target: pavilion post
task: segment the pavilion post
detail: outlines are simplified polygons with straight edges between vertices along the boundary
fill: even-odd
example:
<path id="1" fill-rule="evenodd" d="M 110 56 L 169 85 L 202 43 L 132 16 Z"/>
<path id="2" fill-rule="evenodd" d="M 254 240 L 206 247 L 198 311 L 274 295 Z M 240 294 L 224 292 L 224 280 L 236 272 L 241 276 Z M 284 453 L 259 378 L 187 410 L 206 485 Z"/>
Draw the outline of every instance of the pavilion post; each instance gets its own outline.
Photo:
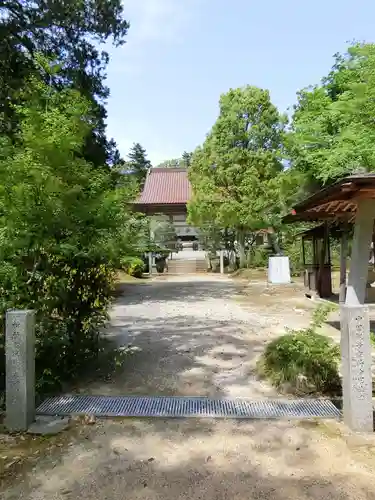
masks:
<path id="1" fill-rule="evenodd" d="M 372 238 L 373 226 L 375 215 L 375 200 L 361 200 L 358 203 L 355 223 L 349 276 L 348 281 L 346 300 L 347 305 L 353 305 L 364 304 L 365 300 L 368 272 L 370 247 Z"/>
<path id="2" fill-rule="evenodd" d="M 345 423 L 354 431 L 373 432 L 372 384 L 371 361 L 370 327 L 368 307 L 364 305 L 365 299 L 368 269 L 369 253 L 375 215 L 375 200 L 358 200 L 349 276 L 345 304 L 341 305 L 340 317 L 341 321 L 341 343 L 343 390 L 343 410 Z"/>
<path id="3" fill-rule="evenodd" d="M 340 278 L 339 299 L 339 303 L 344 305 L 346 297 L 346 285 L 347 263 L 348 241 L 347 229 L 345 225 L 341 234 L 340 257 Z"/>

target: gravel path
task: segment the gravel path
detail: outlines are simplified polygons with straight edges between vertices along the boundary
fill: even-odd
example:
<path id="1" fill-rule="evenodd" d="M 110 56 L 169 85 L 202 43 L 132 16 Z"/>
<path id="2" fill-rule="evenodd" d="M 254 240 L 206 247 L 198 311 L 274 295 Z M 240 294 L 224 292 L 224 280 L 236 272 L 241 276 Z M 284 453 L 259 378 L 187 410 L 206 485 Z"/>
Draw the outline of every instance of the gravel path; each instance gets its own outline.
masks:
<path id="1" fill-rule="evenodd" d="M 247 500 L 252 499 L 275 500 L 355 500 L 375 499 L 374 474 L 374 440 L 370 438 L 366 446 L 350 445 L 342 436 L 344 429 L 341 424 L 331 423 L 276 421 L 246 421 L 195 419 L 162 420 L 158 419 L 99 420 L 96 425 L 83 427 L 68 444 L 40 458 L 29 473 L 16 477 L 2 493 L 3 500 L 55 500 L 85 498 L 92 500 L 200 500 Z M 126 286 L 112 314 L 112 327 L 108 333 L 121 345 L 131 343 L 139 349 L 119 379 L 110 383 L 93 385 L 92 392 L 123 393 L 216 395 L 264 397 L 273 392 L 256 381 L 253 372 L 254 361 L 270 331 L 281 327 L 284 316 L 293 314 L 291 306 L 283 313 L 278 299 L 269 294 L 261 301 L 256 287 L 247 307 L 243 307 L 237 299 L 240 289 L 229 280 L 214 278 L 182 280 L 170 278 L 143 285 Z"/>
<path id="2" fill-rule="evenodd" d="M 262 349 L 265 341 L 263 331 L 272 322 L 254 310 L 246 310 L 235 300 L 241 289 L 231 280 L 213 275 L 206 277 L 170 277 L 166 280 L 160 279 L 144 285 L 126 285 L 112 313 L 111 324 L 108 334 L 120 347 L 130 344 L 137 350 L 126 364 L 125 371 L 110 384 L 94 384 L 90 390 L 96 394 L 110 394 L 189 395 L 219 397 L 225 396 L 261 398 L 272 391 L 270 387 L 256 380 L 254 376 L 254 366 L 257 356 Z"/>

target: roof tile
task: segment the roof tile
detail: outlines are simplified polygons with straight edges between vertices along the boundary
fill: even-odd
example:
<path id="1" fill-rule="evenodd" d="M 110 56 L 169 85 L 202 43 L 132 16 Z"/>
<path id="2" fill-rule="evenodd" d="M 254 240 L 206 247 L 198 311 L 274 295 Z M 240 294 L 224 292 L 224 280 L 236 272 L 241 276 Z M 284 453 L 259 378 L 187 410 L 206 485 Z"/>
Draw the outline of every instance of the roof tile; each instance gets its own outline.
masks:
<path id="1" fill-rule="evenodd" d="M 143 190 L 140 197 L 136 203 L 145 205 L 156 204 L 186 204 L 189 200 L 191 196 L 191 186 L 188 177 L 187 169 L 179 168 L 151 168 L 148 173 Z"/>

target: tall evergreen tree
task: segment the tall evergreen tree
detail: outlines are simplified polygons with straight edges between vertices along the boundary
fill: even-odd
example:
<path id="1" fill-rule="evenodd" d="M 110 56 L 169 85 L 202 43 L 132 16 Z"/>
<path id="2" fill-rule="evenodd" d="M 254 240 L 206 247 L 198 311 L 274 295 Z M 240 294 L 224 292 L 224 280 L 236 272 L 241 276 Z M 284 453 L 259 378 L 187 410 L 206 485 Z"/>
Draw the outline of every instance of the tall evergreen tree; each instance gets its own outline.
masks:
<path id="1" fill-rule="evenodd" d="M 128 155 L 129 161 L 128 165 L 135 176 L 140 186 L 143 186 L 146 176 L 148 171 L 151 166 L 151 162 L 147 158 L 147 154 L 145 148 L 144 149 L 140 143 L 134 143 Z"/>
<path id="2" fill-rule="evenodd" d="M 1 0 L 0 5 L 0 132 L 16 139 L 21 117 L 17 116 L 15 103 L 21 103 L 22 90 L 31 75 L 42 77 L 47 84 L 59 90 L 66 88 L 75 88 L 89 102 L 94 112 L 92 129 L 85 139 L 84 158 L 97 166 L 116 163 L 118 155 L 113 141 L 108 141 L 105 135 L 105 121 L 106 117 L 105 102 L 110 92 L 105 85 L 105 70 L 109 58 L 108 53 L 100 48 L 100 43 L 112 41 L 116 45 L 123 45 L 129 25 L 123 18 L 123 8 L 121 0 L 22 0 Z M 37 57 L 40 53 L 54 64 L 59 64 L 59 71 L 54 75 L 44 71 Z"/>
<path id="3" fill-rule="evenodd" d="M 182 165 L 187 168 L 190 167 L 192 155 L 193 154 L 186 151 L 184 151 L 184 153 L 182 155 Z"/>
<path id="4" fill-rule="evenodd" d="M 193 198 L 189 204 L 189 219 L 199 227 L 213 225 L 220 229 L 230 228 L 236 231 L 236 237 L 239 247 L 241 266 L 245 266 L 245 242 L 246 234 L 274 224 L 280 212 L 280 174 L 283 169 L 280 155 L 282 146 L 285 120 L 270 100 L 269 92 L 255 87 L 248 86 L 244 88 L 233 89 L 221 96 L 219 116 L 203 146 L 195 152 L 189 174 L 193 189 Z"/>

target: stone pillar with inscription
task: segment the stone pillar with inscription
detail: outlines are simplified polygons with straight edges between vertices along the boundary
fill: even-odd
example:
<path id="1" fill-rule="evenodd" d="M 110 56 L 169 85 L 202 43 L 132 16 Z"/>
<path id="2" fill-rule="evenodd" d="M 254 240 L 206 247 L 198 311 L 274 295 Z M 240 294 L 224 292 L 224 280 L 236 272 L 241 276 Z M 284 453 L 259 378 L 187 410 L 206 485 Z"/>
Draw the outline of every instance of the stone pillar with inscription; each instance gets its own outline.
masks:
<path id="1" fill-rule="evenodd" d="M 370 333 L 369 322 L 369 311 L 367 306 L 363 305 L 342 305 L 340 309 L 341 325 L 341 344 L 342 366 L 343 392 L 343 409 L 344 421 L 353 431 L 369 432 L 373 432 L 372 386 Z"/>
<path id="2" fill-rule="evenodd" d="M 375 214 L 375 201 L 371 199 L 358 200 L 352 245 L 350 268 L 345 301 L 340 310 L 341 334 L 342 373 L 343 383 L 343 406 L 344 420 L 351 429 L 356 431 L 373 432 L 372 386 L 370 328 L 369 312 L 365 302 L 369 260 L 370 246 L 372 238 Z"/>
<path id="3" fill-rule="evenodd" d="M 6 413 L 5 424 L 8 429 L 12 431 L 26 431 L 35 418 L 35 315 L 34 311 L 28 310 L 11 310 L 6 313 L 5 347 L 6 361 Z"/>

